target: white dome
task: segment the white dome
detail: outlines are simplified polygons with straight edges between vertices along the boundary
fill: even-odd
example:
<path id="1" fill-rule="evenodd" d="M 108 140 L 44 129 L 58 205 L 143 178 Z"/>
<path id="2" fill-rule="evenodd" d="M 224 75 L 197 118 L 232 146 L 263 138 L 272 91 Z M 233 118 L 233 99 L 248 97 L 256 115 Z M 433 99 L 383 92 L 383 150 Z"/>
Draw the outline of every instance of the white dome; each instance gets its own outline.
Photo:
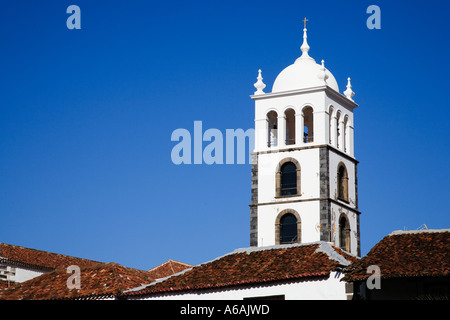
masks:
<path id="1" fill-rule="evenodd" d="M 324 83 L 320 76 L 323 72 L 322 69 L 322 65 L 317 64 L 313 58 L 302 56 L 295 61 L 295 63 L 284 69 L 277 77 L 272 88 L 272 92 L 278 92 L 301 89 L 314 87 L 323 85 Z M 336 79 L 329 70 L 325 69 L 326 79 L 326 84 L 339 93 L 339 88 Z"/>
<path id="2" fill-rule="evenodd" d="M 322 59 L 322 65 L 317 64 L 314 59 L 309 56 L 308 52 L 310 48 L 307 42 L 307 38 L 306 19 L 304 19 L 305 25 L 303 37 L 303 43 L 301 47 L 302 54 L 294 63 L 283 70 L 277 77 L 272 88 L 272 92 L 278 92 L 309 88 L 318 86 L 327 85 L 339 93 L 339 88 L 336 80 L 329 70 L 324 67 L 324 62 Z"/>

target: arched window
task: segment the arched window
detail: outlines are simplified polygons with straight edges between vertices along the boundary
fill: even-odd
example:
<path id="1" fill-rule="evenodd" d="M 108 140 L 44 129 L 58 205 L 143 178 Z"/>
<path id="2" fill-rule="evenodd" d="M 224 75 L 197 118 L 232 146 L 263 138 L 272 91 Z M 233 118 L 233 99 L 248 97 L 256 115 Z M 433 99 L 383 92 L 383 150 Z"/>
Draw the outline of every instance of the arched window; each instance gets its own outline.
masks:
<path id="1" fill-rule="evenodd" d="M 280 244 L 296 243 L 297 239 L 297 221 L 296 217 L 292 214 L 290 213 L 286 213 L 280 220 Z"/>
<path id="2" fill-rule="evenodd" d="M 345 165 L 341 163 L 338 167 L 337 180 L 337 185 L 338 199 L 341 200 L 348 202 L 348 176 L 347 171 Z"/>
<path id="3" fill-rule="evenodd" d="M 304 125 L 304 143 L 314 142 L 314 130 L 313 111 L 312 107 L 307 107 L 303 109 Z"/>
<path id="4" fill-rule="evenodd" d="M 275 197 L 289 196 L 300 195 L 301 188 L 300 182 L 301 170 L 299 162 L 294 158 L 289 157 L 284 159 L 278 164 L 276 172 L 276 176 L 275 183 L 276 181 L 275 190 Z"/>
<path id="5" fill-rule="evenodd" d="M 286 133 L 285 138 L 286 136 L 286 145 L 292 145 L 296 143 L 295 138 L 295 111 L 292 109 L 288 109 L 285 111 L 286 127 Z"/>
<path id="6" fill-rule="evenodd" d="M 282 196 L 291 195 L 296 195 L 297 193 L 297 169 L 296 165 L 292 162 L 287 162 L 281 166 L 281 194 Z"/>
<path id="7" fill-rule="evenodd" d="M 301 243 L 301 223 L 300 216 L 295 210 L 287 209 L 280 212 L 276 218 L 275 229 L 275 243 L 277 244 Z"/>
<path id="8" fill-rule="evenodd" d="M 339 247 L 346 251 L 350 251 L 350 229 L 349 224 L 345 216 L 342 216 L 339 221 Z"/>
<path id="9" fill-rule="evenodd" d="M 274 111 L 270 111 L 267 115 L 267 120 L 268 124 L 267 129 L 268 127 L 268 132 L 267 139 L 268 139 L 267 143 L 268 147 L 278 146 L 277 145 L 277 134 L 278 120 L 277 113 Z"/>

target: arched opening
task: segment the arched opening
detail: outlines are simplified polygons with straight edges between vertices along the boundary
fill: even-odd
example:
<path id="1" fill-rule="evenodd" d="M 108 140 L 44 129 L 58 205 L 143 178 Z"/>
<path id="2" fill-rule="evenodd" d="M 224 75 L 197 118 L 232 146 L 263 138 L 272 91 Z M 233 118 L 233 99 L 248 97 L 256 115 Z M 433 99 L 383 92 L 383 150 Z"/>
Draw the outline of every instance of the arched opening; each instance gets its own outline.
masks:
<path id="1" fill-rule="evenodd" d="M 278 120 L 277 113 L 274 111 L 270 111 L 267 115 L 268 130 L 267 134 L 267 141 L 268 147 L 277 146 L 277 134 Z"/>
<path id="2" fill-rule="evenodd" d="M 333 107 L 330 107 L 329 110 L 329 143 L 332 145 L 334 142 L 334 136 L 333 138 L 334 132 L 335 132 L 333 126 L 334 128 L 333 116 L 334 118 L 334 111 Z"/>
<path id="3" fill-rule="evenodd" d="M 291 213 L 287 213 L 282 216 L 280 220 L 280 244 L 286 244 L 293 243 L 297 242 L 298 235 L 297 234 L 297 218 Z"/>
<path id="4" fill-rule="evenodd" d="M 340 148 L 340 141 L 341 137 L 340 126 L 340 121 L 341 113 L 338 111 L 336 115 L 335 127 L 336 129 L 336 147 L 339 148 Z"/>
<path id="5" fill-rule="evenodd" d="M 276 219 L 275 224 L 275 244 L 301 243 L 301 221 L 300 216 L 295 210 L 291 209 L 285 209 L 279 213 Z"/>
<path id="6" fill-rule="evenodd" d="M 290 108 L 285 111 L 286 127 L 286 145 L 292 145 L 296 143 L 295 138 L 295 110 L 294 110 Z"/>
<path id="7" fill-rule="evenodd" d="M 348 202 L 348 177 L 347 170 L 344 164 L 341 163 L 338 167 L 337 180 L 337 185 L 338 199 L 343 201 Z"/>
<path id="8" fill-rule="evenodd" d="M 350 252 L 350 229 L 348 221 L 346 217 L 342 215 L 339 221 L 339 247 L 344 250 Z"/>
<path id="9" fill-rule="evenodd" d="M 304 143 L 314 142 L 314 126 L 313 115 L 313 111 L 312 107 L 307 107 L 303 109 L 304 125 Z"/>
<path id="10" fill-rule="evenodd" d="M 281 160 L 277 167 L 276 171 L 276 175 L 275 196 L 277 197 L 299 195 L 301 194 L 301 185 L 300 181 L 301 177 L 301 170 L 299 162 L 294 158 L 289 157 Z"/>
<path id="11" fill-rule="evenodd" d="M 344 132 L 343 143 L 343 148 L 344 152 L 347 152 L 348 146 L 348 116 L 346 116 L 344 117 L 343 128 Z"/>

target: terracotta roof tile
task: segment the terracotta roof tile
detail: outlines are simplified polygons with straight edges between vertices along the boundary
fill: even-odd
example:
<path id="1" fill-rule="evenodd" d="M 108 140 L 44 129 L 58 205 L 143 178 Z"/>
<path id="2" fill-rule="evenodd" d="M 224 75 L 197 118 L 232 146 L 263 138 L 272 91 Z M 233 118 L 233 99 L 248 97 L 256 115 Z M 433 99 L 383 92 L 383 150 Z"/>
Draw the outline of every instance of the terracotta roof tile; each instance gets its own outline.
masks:
<path id="1" fill-rule="evenodd" d="M 180 273 L 144 287 L 131 290 L 124 295 L 147 295 L 165 292 L 197 290 L 259 283 L 292 279 L 319 277 L 328 277 L 331 271 L 350 264 L 354 257 L 349 260 L 350 254 L 341 255 L 339 250 L 324 242 L 308 244 L 285 245 L 263 248 L 257 248 L 240 249 L 209 262 L 185 270 Z"/>
<path id="2" fill-rule="evenodd" d="M 156 267 L 149 270 L 148 271 L 151 276 L 155 279 L 165 278 L 166 277 L 182 271 L 188 268 L 190 268 L 194 266 L 192 265 L 172 260 L 168 260 L 168 261 Z"/>
<path id="3" fill-rule="evenodd" d="M 377 265 L 380 269 L 382 279 L 383 278 L 412 277 L 423 276 L 450 276 L 450 230 L 445 229 L 441 230 L 401 231 L 394 232 L 384 238 L 372 248 L 368 254 L 360 260 L 345 269 L 347 273 L 343 280 L 346 281 L 365 280 L 373 274 L 367 272 L 367 268 L 371 265 Z"/>
<path id="4" fill-rule="evenodd" d="M 19 246 L 2 243 L 0 243 L 0 260 L 7 261 L 11 263 L 16 263 L 24 265 L 34 266 L 39 268 L 48 269 L 64 268 L 70 265 L 86 266 L 89 265 L 96 265 L 101 262 L 86 259 L 78 258 L 70 256 L 39 250 L 27 248 Z"/>
<path id="5" fill-rule="evenodd" d="M 148 272 L 131 268 L 127 268 L 115 263 L 111 263 L 105 264 L 101 263 L 94 266 L 86 266 L 80 268 L 80 289 L 69 289 L 67 285 L 67 280 L 73 273 L 66 273 L 66 269 L 57 269 L 22 283 L 16 283 L 14 287 L 9 289 L 0 290 L 0 300 L 52 300 L 89 298 L 108 297 L 120 295 L 124 291 L 154 281 Z"/>

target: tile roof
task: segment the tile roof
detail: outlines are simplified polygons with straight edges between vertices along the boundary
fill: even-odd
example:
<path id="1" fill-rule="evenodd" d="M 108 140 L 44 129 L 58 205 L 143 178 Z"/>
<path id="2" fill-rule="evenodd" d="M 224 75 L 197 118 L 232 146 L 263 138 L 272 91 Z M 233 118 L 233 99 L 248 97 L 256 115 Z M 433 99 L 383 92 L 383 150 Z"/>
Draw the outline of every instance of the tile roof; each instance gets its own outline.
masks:
<path id="1" fill-rule="evenodd" d="M 156 267 L 149 270 L 148 271 L 151 276 L 155 279 L 165 278 L 166 277 L 182 271 L 188 268 L 190 268 L 194 266 L 192 265 L 172 260 L 168 260 L 168 261 Z"/>
<path id="2" fill-rule="evenodd" d="M 244 285 L 258 284 L 258 283 L 321 277 L 328 277 L 330 273 L 357 260 L 357 258 L 325 242 L 317 242 L 308 244 L 281 245 L 270 247 L 255 247 L 244 249 L 239 249 L 209 262 L 185 270 L 180 273 L 142 287 L 125 292 L 129 296 L 158 294 L 165 292 L 186 291 Z"/>
<path id="3" fill-rule="evenodd" d="M 380 268 L 381 278 L 413 277 L 424 276 L 450 276 L 450 229 L 443 229 L 441 230 L 399 231 L 394 232 L 384 238 L 372 248 L 366 256 L 345 269 L 347 274 L 342 280 L 347 281 L 366 280 L 372 273 L 367 274 L 367 268 L 371 265 L 376 265 Z"/>
<path id="4" fill-rule="evenodd" d="M 154 278 L 146 271 L 129 268 L 127 268 L 115 263 L 102 263 L 95 265 L 80 267 L 80 289 L 69 289 L 67 283 L 68 279 L 74 273 L 67 273 L 66 269 L 57 269 L 22 283 L 16 283 L 14 287 L 6 289 L 0 290 L 0 300 L 50 300 L 73 299 L 82 299 L 118 296 L 124 291 L 154 281 Z"/>
<path id="5" fill-rule="evenodd" d="M 78 258 L 70 256 L 39 250 L 13 245 L 2 243 L 0 243 L 0 262 L 8 262 L 14 264 L 32 266 L 39 269 L 50 270 L 58 268 L 64 268 L 70 265 L 86 266 L 99 264 L 101 262 L 86 259 Z"/>

